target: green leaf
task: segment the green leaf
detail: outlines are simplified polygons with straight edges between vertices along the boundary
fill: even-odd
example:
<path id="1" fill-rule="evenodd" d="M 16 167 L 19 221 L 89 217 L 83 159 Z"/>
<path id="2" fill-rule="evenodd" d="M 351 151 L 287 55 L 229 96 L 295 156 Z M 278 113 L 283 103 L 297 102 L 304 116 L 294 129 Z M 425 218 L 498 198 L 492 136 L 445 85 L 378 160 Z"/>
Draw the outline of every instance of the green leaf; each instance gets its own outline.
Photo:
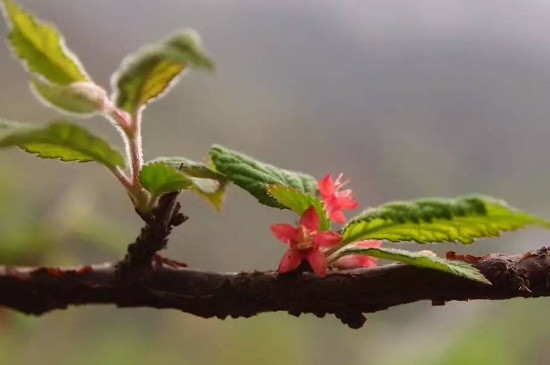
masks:
<path id="1" fill-rule="evenodd" d="M 225 176 L 209 166 L 205 163 L 198 162 L 182 157 L 158 157 L 150 162 L 162 162 L 176 169 L 181 171 L 190 176 L 201 178 L 219 180 L 217 181 L 227 180 Z"/>
<path id="2" fill-rule="evenodd" d="M 0 119 L 0 138 L 18 129 L 21 129 L 29 126 L 30 125 L 26 124 Z"/>
<path id="3" fill-rule="evenodd" d="M 228 181 L 226 178 L 225 180 L 219 181 L 216 191 L 207 192 L 201 189 L 196 186 L 192 187 L 191 190 L 199 194 L 203 198 L 209 202 L 214 206 L 217 211 L 221 211 L 223 203 L 223 199 L 225 194 L 225 191 Z"/>
<path id="4" fill-rule="evenodd" d="M 200 42 L 197 33 L 189 30 L 175 34 L 158 45 L 140 50 L 123 61 L 121 68 L 113 77 L 113 89 L 117 89 L 115 97 L 117 106 L 133 115 L 135 114 L 150 101 L 163 95 L 177 81 L 177 77 L 189 66 L 212 69 L 213 63 L 203 52 L 200 47 Z"/>
<path id="5" fill-rule="evenodd" d="M 118 151 L 110 147 L 108 143 L 104 140 L 91 134 L 80 126 L 63 121 L 55 121 L 43 127 L 35 126 L 27 126 L 19 128 L 0 139 L 0 147 L 4 148 L 12 146 L 17 146 L 26 151 L 43 158 L 54 158 L 64 161 L 76 161 L 81 162 L 96 161 L 108 167 L 109 169 L 114 170 L 117 166 L 124 167 L 124 158 Z"/>
<path id="6" fill-rule="evenodd" d="M 36 96 L 50 106 L 67 112 L 81 114 L 91 114 L 99 110 L 102 102 L 106 96 L 105 91 L 95 84 L 88 82 L 78 82 L 67 85 L 58 85 L 43 81 L 38 78 L 33 77 L 31 81 L 31 85 L 36 94 Z"/>
<path id="7" fill-rule="evenodd" d="M 26 64 L 30 71 L 38 74 L 54 84 L 65 85 L 78 81 L 85 81 L 88 77 L 74 54 L 68 50 L 63 39 L 54 26 L 36 19 L 32 14 L 26 11 L 11 0 L 2 0 L 2 10 L 10 29 L 7 38 L 14 54 Z"/>
<path id="8" fill-rule="evenodd" d="M 149 163 L 143 166 L 139 176 L 140 181 L 144 188 L 148 190 L 154 197 L 156 197 L 164 193 L 190 188 L 193 184 L 191 180 L 182 173 L 167 165 L 161 162 L 156 162 L 152 163 Z"/>
<path id="9" fill-rule="evenodd" d="M 326 215 L 323 202 L 319 199 L 307 193 L 300 192 L 293 188 L 279 185 L 270 185 L 267 189 L 269 195 L 276 199 L 280 204 L 300 215 L 312 205 L 315 209 L 320 218 L 320 225 L 319 230 L 323 231 L 330 229 L 330 222 Z"/>
<path id="10" fill-rule="evenodd" d="M 219 188 L 220 184 L 218 181 L 210 179 L 200 178 L 189 177 L 193 184 L 198 190 L 207 194 L 211 194 L 216 192 Z"/>
<path id="11" fill-rule="evenodd" d="M 182 172 L 189 177 L 193 184 L 190 190 L 195 192 L 208 201 L 219 211 L 221 209 L 226 186 L 228 182 L 227 178 L 206 164 L 204 163 L 193 161 L 183 157 L 160 157 L 151 161 L 151 163 L 157 162 L 161 162 L 168 165 L 177 170 Z"/>
<path id="12" fill-rule="evenodd" d="M 445 272 L 479 282 L 487 284 L 491 284 L 477 268 L 465 262 L 460 261 L 448 260 L 429 254 L 422 252 L 413 252 L 399 249 L 387 248 L 373 248 L 351 247 L 347 247 L 342 249 L 328 259 L 332 261 L 345 256 L 353 254 L 363 255 L 385 259 L 402 262 L 416 266 Z"/>
<path id="13" fill-rule="evenodd" d="M 513 209 L 509 207 L 503 202 L 489 197 L 479 196 L 467 196 L 454 199 L 422 199 L 410 202 L 393 202 L 377 208 L 368 209 L 350 220 L 343 229 L 343 244 L 368 239 L 390 240 L 395 242 L 400 241 L 414 241 L 418 243 L 435 242 L 460 242 L 466 244 L 472 243 L 475 238 L 497 236 L 503 231 L 512 231 L 530 225 L 537 225 L 550 227 L 549 223 L 541 219 Z"/>
<path id="14" fill-rule="evenodd" d="M 209 155 L 217 171 L 225 175 L 228 179 L 254 196 L 261 203 L 268 206 L 284 209 L 287 207 L 268 194 L 267 189 L 269 185 L 279 185 L 293 188 L 300 192 L 307 193 L 311 195 L 315 195 L 317 191 L 317 181 L 312 176 L 298 172 L 281 169 L 274 166 L 260 162 L 246 155 L 226 148 L 218 145 L 211 146 Z"/>

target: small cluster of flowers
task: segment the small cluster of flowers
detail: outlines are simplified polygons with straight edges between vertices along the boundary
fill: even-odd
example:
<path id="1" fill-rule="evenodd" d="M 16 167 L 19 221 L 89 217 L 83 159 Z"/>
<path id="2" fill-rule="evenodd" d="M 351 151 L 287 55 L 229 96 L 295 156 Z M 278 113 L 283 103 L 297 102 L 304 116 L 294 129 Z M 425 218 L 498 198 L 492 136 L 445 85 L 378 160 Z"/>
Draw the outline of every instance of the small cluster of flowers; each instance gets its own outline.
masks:
<path id="1" fill-rule="evenodd" d="M 302 260 L 306 260 L 317 275 L 323 278 L 326 274 L 327 264 L 325 252 L 339 244 L 342 239 L 340 235 L 329 230 L 319 232 L 320 218 L 314 207 L 310 206 L 302 215 L 297 227 L 287 224 L 274 224 L 270 227 L 273 234 L 278 240 L 290 246 L 281 260 L 278 270 L 281 274 L 295 269 L 301 264 Z M 331 175 L 327 173 L 318 183 L 319 194 L 324 204 L 325 213 L 330 220 L 339 223 L 345 223 L 346 219 L 342 211 L 357 208 L 358 204 L 350 189 L 342 189 L 349 181 L 342 182 L 342 174 L 340 174 L 334 182 Z M 349 255 L 339 259 L 332 264 L 336 267 L 343 269 L 362 267 L 370 267 L 377 266 L 375 259 L 367 256 L 359 255 Z M 367 240 L 354 243 L 354 246 L 365 247 L 379 247 L 381 242 L 377 240 Z"/>

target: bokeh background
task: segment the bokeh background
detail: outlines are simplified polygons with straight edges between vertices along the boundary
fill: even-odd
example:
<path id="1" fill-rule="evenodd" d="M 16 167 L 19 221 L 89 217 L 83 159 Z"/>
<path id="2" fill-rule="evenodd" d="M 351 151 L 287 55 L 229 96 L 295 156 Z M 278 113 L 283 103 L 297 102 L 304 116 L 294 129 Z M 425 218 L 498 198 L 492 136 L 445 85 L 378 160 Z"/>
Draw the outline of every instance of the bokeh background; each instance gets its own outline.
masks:
<path id="1" fill-rule="evenodd" d="M 197 72 L 187 75 L 175 90 L 145 111 L 143 128 L 146 159 L 171 155 L 202 159 L 212 142 L 224 144 L 285 168 L 302 170 L 317 176 L 345 171 L 363 207 L 388 201 L 429 196 L 454 196 L 474 192 L 494 195 L 535 214 L 550 218 L 550 27 L 550 3 L 539 0 L 513 0 L 324 1 L 180 0 L 146 1 L 24 0 L 20 2 L 42 18 L 55 22 L 96 82 L 108 87 L 110 74 L 127 54 L 182 27 L 196 28 L 217 65 L 215 74 Z M 370 315 L 364 328 L 352 331 L 330 316 L 322 320 L 307 314 L 297 318 L 284 313 L 265 314 L 249 319 L 203 320 L 175 311 L 145 309 L 117 309 L 107 306 L 72 308 L 36 318 L 0 311 L 0 364 L 146 364 L 150 363 L 205 364 L 500 364 L 547 364 L 550 359 L 549 299 L 545 299 L 458 303 L 433 308 L 427 301 Z M 38 160 L 15 149 L 0 153 L 0 262 L 23 264 L 83 264 L 118 259 L 138 232 L 141 223 L 120 186 L 100 165 Z M 191 194 L 183 194 L 184 211 L 192 218 L 174 233 L 166 255 L 203 269 L 229 271 L 275 269 L 284 249 L 270 234 L 268 224 L 294 220 L 293 214 L 260 206 L 248 194 L 230 187 L 222 215 Z M 26 73 L 4 45 L 0 48 L 0 115 L 7 119 L 42 123 L 60 116 L 35 101 L 28 87 Z M 521 252 L 548 244 L 550 233 L 531 229 L 465 247 L 449 244 L 427 247 L 440 253 L 450 250 L 473 254 Z M 94 117 L 81 123 L 120 146 L 119 138 L 106 121 Z"/>

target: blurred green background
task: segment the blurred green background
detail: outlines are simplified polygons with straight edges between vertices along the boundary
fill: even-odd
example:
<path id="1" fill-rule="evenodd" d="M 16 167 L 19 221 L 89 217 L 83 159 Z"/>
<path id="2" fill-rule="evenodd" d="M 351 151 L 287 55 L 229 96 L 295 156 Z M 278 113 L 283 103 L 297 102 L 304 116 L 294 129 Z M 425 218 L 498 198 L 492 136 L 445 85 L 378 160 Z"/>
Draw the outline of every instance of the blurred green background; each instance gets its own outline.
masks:
<path id="1" fill-rule="evenodd" d="M 550 163 L 550 39 L 549 34 L 550 4 L 540 0 L 475 2 L 454 0 L 385 1 L 195 0 L 132 1 L 22 0 L 22 4 L 59 27 L 96 82 L 108 87 L 110 74 L 125 55 L 182 27 L 197 29 L 217 65 L 215 74 L 191 73 L 163 100 L 152 105 L 144 112 L 145 159 L 176 154 L 200 160 L 213 142 L 223 144 L 286 168 L 306 171 L 316 176 L 345 171 L 363 207 L 391 200 L 431 196 L 453 196 L 474 192 L 494 195 L 534 214 L 550 217 Z M 399 307 L 369 316 L 364 329 L 351 330 L 332 317 L 321 319 L 308 315 L 297 318 L 283 313 L 265 314 L 249 319 L 204 320 L 174 311 L 145 309 L 117 309 L 106 306 L 73 308 L 36 318 L 0 311 L 0 364 L 145 364 L 164 361 L 182 364 L 487 364 L 547 364 L 550 359 L 550 318 L 546 315 L 549 299 L 494 302 L 449 303 L 442 307 L 431 307 L 429 302 Z M 14 149 L 0 153 L 0 262 L 20 264 L 81 264 L 117 260 L 137 234 L 141 223 L 115 179 L 102 166 L 39 160 Z M 190 220 L 174 232 L 166 255 L 203 269 L 229 271 L 275 269 L 284 249 L 270 234 L 268 224 L 296 219 L 292 214 L 259 206 L 250 195 L 231 187 L 221 215 L 194 196 L 184 194 L 181 201 Z M 59 116 L 33 100 L 24 70 L 3 45 L 0 49 L 0 115 L 8 119 L 41 123 Z M 428 247 L 440 253 L 450 249 L 471 254 L 521 252 L 548 244 L 549 232 L 532 229 L 463 248 L 452 244 Z M 119 137 L 104 120 L 91 118 L 81 123 L 119 144 Z"/>

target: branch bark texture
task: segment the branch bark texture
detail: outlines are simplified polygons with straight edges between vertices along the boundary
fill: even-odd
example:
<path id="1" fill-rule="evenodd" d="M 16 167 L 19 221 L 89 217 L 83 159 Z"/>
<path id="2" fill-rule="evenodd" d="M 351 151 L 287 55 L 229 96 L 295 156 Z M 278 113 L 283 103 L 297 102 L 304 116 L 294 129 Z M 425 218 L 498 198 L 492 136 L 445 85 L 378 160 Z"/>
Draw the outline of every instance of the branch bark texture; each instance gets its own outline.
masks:
<path id="1" fill-rule="evenodd" d="M 331 313 L 353 328 L 361 327 L 365 321 L 364 314 L 384 310 L 390 307 L 428 299 L 436 306 L 452 300 L 528 298 L 550 296 L 550 247 L 520 255 L 505 256 L 493 254 L 480 257 L 458 255 L 450 252 L 448 258 L 467 261 L 476 266 L 493 284 L 485 285 L 433 270 L 398 264 L 373 268 L 331 272 L 323 279 L 309 273 L 293 273 L 282 275 L 272 272 L 219 273 L 172 267 L 159 263 L 147 269 L 121 270 L 121 263 L 61 268 L 12 267 L 0 266 L 0 305 L 25 313 L 38 315 L 57 309 L 63 309 L 73 305 L 112 304 L 121 307 L 138 307 L 171 308 L 206 318 L 249 317 L 263 312 L 286 311 L 291 314 L 312 313 L 320 317 Z"/>

